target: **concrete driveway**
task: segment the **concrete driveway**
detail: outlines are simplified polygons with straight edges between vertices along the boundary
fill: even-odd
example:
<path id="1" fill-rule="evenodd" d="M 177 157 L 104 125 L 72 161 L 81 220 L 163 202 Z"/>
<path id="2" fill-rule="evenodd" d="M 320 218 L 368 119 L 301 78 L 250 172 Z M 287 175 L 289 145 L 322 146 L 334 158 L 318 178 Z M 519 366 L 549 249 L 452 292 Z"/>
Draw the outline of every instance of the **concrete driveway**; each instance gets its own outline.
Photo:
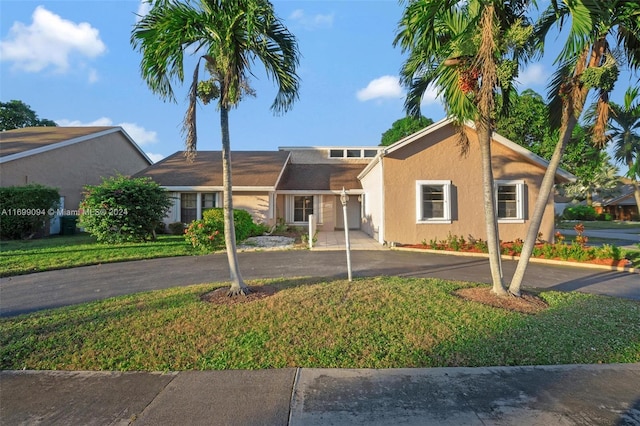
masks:
<path id="1" fill-rule="evenodd" d="M 168 258 L 98 265 L 38 273 L 0 279 L 0 316 L 12 316 L 44 309 L 54 308 L 134 293 L 195 284 L 227 281 L 229 276 L 226 254 L 221 253 L 212 255 Z M 354 250 L 351 257 L 354 277 L 381 276 L 428 277 L 491 283 L 488 260 L 483 258 L 385 250 Z M 241 271 L 245 279 L 300 277 L 325 277 L 329 279 L 346 279 L 346 259 L 344 251 L 322 251 L 292 250 L 286 251 L 246 252 L 238 254 Z M 640 274 L 588 269 L 575 266 L 551 266 L 531 263 L 524 281 L 524 287 L 565 291 L 579 291 L 640 300 Z M 503 265 L 506 279 L 510 279 L 517 263 L 504 260 Z"/>

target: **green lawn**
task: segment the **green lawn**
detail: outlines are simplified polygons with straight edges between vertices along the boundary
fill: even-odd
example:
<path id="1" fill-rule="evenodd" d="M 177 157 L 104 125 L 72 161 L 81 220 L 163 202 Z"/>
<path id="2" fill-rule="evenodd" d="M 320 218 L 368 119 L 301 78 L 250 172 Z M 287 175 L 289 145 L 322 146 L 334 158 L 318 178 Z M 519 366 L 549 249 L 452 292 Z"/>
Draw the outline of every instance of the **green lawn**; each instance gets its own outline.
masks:
<path id="1" fill-rule="evenodd" d="M 273 296 L 247 304 L 217 305 L 202 302 L 199 297 L 217 285 L 201 285 L 140 294 L 77 306 L 0 320 L 0 369 L 127 370 L 165 371 L 172 370 L 246 369 L 293 367 L 368 368 L 615 363 L 640 362 L 640 302 L 578 293 L 543 292 L 539 294 L 550 306 L 535 316 L 517 313 L 464 300 L 452 294 L 454 290 L 476 284 L 430 279 L 383 278 L 325 281 L 301 279 L 252 282 L 277 287 L 279 291 Z"/>
<path id="2" fill-rule="evenodd" d="M 175 256 L 190 255 L 195 253 L 182 236 L 164 235 L 158 236 L 158 240 L 144 243 L 126 243 L 109 245 L 96 243 L 95 238 L 83 233 L 70 236 L 56 236 L 42 239 L 21 241 L 0 241 L 0 276 L 10 276 L 55 269 L 60 269 L 94 264 Z"/>

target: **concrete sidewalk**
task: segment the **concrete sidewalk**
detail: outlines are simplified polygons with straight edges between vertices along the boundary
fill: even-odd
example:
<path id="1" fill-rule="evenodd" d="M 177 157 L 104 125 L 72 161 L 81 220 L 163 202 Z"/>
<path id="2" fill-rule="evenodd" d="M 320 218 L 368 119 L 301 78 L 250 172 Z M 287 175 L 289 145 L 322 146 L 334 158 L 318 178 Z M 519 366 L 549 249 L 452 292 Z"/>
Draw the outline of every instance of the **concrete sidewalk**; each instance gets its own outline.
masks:
<path id="1" fill-rule="evenodd" d="M 640 419 L 640 364 L 551 366 L 362 370 L 334 369 L 291 369 L 154 373 L 124 372 L 0 371 L 0 424 L 117 425 L 382 425 L 395 424 L 418 425 L 639 425 Z"/>

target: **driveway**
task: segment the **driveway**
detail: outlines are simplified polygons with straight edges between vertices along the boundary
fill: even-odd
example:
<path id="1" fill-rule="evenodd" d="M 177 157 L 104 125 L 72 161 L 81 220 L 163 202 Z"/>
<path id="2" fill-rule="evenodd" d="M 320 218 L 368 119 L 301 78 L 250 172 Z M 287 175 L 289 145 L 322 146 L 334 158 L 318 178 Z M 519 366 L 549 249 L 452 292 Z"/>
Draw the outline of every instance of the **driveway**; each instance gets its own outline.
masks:
<path id="1" fill-rule="evenodd" d="M 82 303 L 127 294 L 202 283 L 226 282 L 229 276 L 226 253 L 212 255 L 168 258 L 98 265 L 5 278 L 0 279 L 0 316 L 11 316 L 34 311 Z M 353 277 L 381 276 L 427 277 L 491 283 L 488 261 L 484 258 L 453 256 L 425 253 L 387 250 L 357 251 L 351 253 Z M 296 277 L 325 277 L 329 279 L 344 279 L 346 275 L 345 253 L 341 251 L 320 251 L 294 250 L 288 251 L 247 252 L 238 254 L 241 272 L 245 279 Z M 576 267 L 543 265 L 531 263 L 523 283 L 524 287 L 565 291 L 579 291 L 640 300 L 640 274 L 587 269 Z M 515 270 L 516 262 L 503 261 L 505 276 L 509 279 Z"/>

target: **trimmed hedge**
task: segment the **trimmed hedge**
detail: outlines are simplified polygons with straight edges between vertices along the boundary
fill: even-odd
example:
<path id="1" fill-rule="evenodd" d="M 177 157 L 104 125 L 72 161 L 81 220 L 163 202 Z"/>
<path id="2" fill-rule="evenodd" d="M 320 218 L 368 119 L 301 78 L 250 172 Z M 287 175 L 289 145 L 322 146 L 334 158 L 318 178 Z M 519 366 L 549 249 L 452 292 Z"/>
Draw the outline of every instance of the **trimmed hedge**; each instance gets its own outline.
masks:
<path id="1" fill-rule="evenodd" d="M 597 214 L 594 208 L 590 206 L 582 205 L 577 205 L 568 207 L 564 210 L 563 215 L 564 219 L 569 220 L 589 221 L 593 221 L 597 219 Z"/>
<path id="2" fill-rule="evenodd" d="M 80 225 L 100 242 L 107 243 L 138 242 L 155 239 L 155 230 L 162 221 L 172 204 L 169 194 L 159 185 L 150 178 L 131 178 L 121 175 L 104 179 L 100 185 L 92 186 L 85 186 L 84 199 L 81 203 Z"/>
<path id="3" fill-rule="evenodd" d="M 53 210 L 58 209 L 60 196 L 58 189 L 36 184 L 31 184 L 24 186 L 0 187 L 0 237 L 8 239 L 17 239 L 30 237 L 43 230 L 47 218 L 53 216 Z"/>

